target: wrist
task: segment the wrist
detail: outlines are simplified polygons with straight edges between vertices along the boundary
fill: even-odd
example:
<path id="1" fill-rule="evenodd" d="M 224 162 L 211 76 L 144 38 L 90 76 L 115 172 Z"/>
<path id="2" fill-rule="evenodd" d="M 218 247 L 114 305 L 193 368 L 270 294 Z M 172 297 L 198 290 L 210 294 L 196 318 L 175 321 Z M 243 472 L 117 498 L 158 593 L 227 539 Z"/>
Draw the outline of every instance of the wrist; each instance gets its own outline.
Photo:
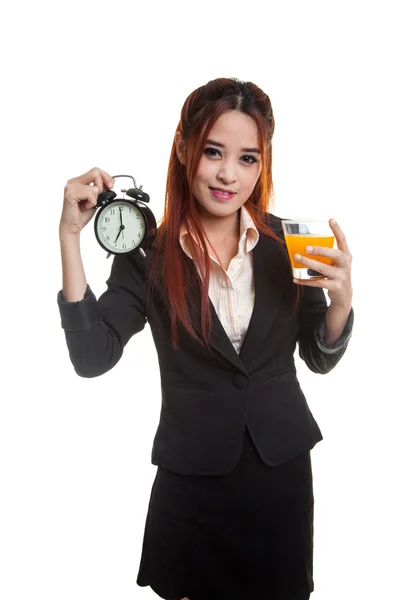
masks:
<path id="1" fill-rule="evenodd" d="M 326 342 L 328 345 L 335 344 L 342 335 L 351 312 L 351 305 L 347 306 L 341 305 L 331 305 L 329 307 L 325 316 L 326 332 Z"/>
<path id="2" fill-rule="evenodd" d="M 66 244 L 79 245 L 80 241 L 80 231 L 73 233 L 69 230 L 68 226 L 60 224 L 59 229 L 59 235 L 60 243 L 62 244 Z"/>
<path id="3" fill-rule="evenodd" d="M 351 301 L 342 304 L 331 301 L 331 302 L 328 308 L 328 311 L 331 315 L 332 313 L 343 314 L 349 314 L 351 310 L 352 306 L 352 305 Z"/>

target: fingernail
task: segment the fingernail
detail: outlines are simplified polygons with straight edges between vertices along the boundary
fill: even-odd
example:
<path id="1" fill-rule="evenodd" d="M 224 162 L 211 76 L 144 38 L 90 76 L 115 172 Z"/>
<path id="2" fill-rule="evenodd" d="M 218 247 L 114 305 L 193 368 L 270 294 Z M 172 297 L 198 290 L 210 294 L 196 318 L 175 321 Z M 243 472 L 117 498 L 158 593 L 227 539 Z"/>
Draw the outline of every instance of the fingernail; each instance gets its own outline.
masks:
<path id="1" fill-rule="evenodd" d="M 294 256 L 295 260 L 299 260 L 301 259 L 301 255 L 299 254 L 295 254 Z"/>
<path id="2" fill-rule="evenodd" d="M 332 220 L 331 218 L 332 224 L 336 225 L 337 224 L 336 220 L 332 218 Z"/>
<path id="3" fill-rule="evenodd" d="M 307 252 L 313 252 L 314 248 L 311 246 L 307 246 L 306 249 Z"/>

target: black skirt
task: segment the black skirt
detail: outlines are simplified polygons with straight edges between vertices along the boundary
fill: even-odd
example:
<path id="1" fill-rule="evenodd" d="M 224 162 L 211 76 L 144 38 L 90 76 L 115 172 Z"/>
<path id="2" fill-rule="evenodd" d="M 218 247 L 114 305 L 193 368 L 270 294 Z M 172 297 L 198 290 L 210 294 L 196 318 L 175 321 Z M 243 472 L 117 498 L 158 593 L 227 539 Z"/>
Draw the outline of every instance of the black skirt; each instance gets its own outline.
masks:
<path id="1" fill-rule="evenodd" d="M 192 476 L 175 474 L 164 468 L 158 468 L 152 488 L 144 534 L 142 555 L 137 581 L 138 586 L 150 586 L 162 599 L 179 600 L 186 596 L 191 600 L 307 600 L 314 588 L 312 572 L 313 548 L 313 511 L 314 503 L 310 452 L 304 453 L 276 467 L 269 467 L 262 462 L 246 429 L 240 461 L 234 470 L 223 476 Z"/>

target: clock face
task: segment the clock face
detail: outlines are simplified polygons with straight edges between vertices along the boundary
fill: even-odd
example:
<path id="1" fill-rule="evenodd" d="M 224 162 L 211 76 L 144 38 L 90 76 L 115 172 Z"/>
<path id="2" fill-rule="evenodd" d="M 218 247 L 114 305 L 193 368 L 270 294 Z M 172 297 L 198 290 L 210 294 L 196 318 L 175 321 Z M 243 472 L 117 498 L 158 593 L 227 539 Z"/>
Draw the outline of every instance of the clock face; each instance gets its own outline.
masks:
<path id="1" fill-rule="evenodd" d="M 95 224 L 95 229 L 99 243 L 108 251 L 115 254 L 122 254 L 130 252 L 136 248 L 142 241 L 144 237 L 146 228 L 143 215 L 133 203 L 123 200 L 114 202 L 106 206 L 98 213 L 98 217 Z"/>

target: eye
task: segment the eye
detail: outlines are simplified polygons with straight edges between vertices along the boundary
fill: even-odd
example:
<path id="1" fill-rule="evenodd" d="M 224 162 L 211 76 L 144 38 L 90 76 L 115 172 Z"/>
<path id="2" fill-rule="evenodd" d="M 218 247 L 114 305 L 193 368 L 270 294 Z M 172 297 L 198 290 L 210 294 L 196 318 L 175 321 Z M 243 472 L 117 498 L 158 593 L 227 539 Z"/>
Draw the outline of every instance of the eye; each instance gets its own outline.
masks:
<path id="1" fill-rule="evenodd" d="M 222 156 L 220 151 L 218 149 L 209 147 L 204 149 L 204 154 L 211 157 L 215 157 Z M 250 155 L 246 155 L 242 156 L 242 158 L 245 163 L 249 165 L 252 164 L 257 163 L 258 161 L 254 156 Z"/>
<path id="2" fill-rule="evenodd" d="M 214 157 L 217 155 L 219 155 L 220 157 L 221 154 L 217 149 L 213 148 L 207 148 L 204 150 L 204 154 L 205 154 L 208 156 Z"/>
<path id="3" fill-rule="evenodd" d="M 250 159 L 250 161 L 246 160 L 244 161 L 248 164 L 253 164 L 258 162 L 258 161 L 254 156 L 248 155 L 244 155 L 242 158 Z"/>

